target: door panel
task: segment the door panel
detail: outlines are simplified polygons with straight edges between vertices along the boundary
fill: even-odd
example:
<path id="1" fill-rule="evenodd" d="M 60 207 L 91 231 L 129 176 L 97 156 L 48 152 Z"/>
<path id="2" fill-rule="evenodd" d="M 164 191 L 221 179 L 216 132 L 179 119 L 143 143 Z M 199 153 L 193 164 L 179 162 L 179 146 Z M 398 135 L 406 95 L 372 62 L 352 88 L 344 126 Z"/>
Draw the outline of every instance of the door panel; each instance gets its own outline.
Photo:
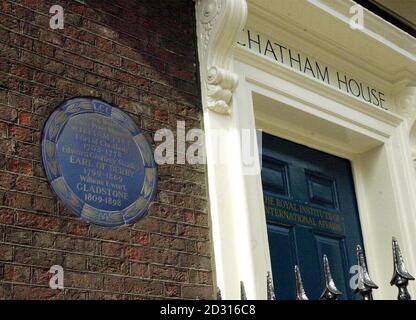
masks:
<path id="1" fill-rule="evenodd" d="M 293 232 L 293 228 L 280 226 L 271 224 L 268 224 L 268 235 L 270 246 L 271 259 L 275 261 L 274 270 L 275 275 L 273 278 L 275 288 L 278 285 L 281 289 L 279 293 L 278 299 L 294 299 L 295 285 L 294 273 L 286 274 L 285 271 L 292 266 L 297 263 L 296 258 L 295 238 Z M 286 259 L 280 259 L 283 255 Z"/>
<path id="2" fill-rule="evenodd" d="M 263 142 L 262 179 L 272 267 L 276 296 L 281 299 L 293 299 L 295 295 L 293 268 L 296 263 L 300 265 L 306 291 L 310 299 L 318 299 L 324 286 L 322 259 L 323 254 L 327 255 L 336 285 L 343 293 L 341 299 L 355 299 L 349 284 L 349 267 L 355 263 L 355 246 L 362 243 L 361 232 L 350 163 L 348 160 L 337 157 L 282 139 L 264 133 Z"/>

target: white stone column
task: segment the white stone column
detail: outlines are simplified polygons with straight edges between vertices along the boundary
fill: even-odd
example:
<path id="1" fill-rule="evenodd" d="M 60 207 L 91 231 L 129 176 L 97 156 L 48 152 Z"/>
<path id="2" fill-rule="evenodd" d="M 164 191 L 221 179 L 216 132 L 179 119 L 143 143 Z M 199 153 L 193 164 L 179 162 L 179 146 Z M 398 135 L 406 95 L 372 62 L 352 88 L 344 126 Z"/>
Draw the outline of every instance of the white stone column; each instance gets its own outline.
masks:
<path id="1" fill-rule="evenodd" d="M 411 153 L 414 165 L 416 171 L 416 84 L 412 85 L 406 85 L 399 89 L 396 95 L 396 110 L 400 115 L 406 119 L 406 123 L 409 136 L 409 141 L 411 149 Z"/>
<path id="2" fill-rule="evenodd" d="M 240 281 L 244 281 L 248 299 L 266 298 L 266 276 L 265 263 L 257 258 L 253 252 L 253 237 L 250 225 L 250 208 L 251 204 L 248 194 L 247 184 L 249 180 L 244 174 L 244 161 L 242 153 L 241 131 L 245 129 L 255 131 L 254 119 L 246 124 L 241 120 L 250 110 L 250 105 L 244 96 L 237 99 L 236 92 L 238 78 L 233 69 L 234 62 L 232 52 L 238 34 L 244 27 L 247 14 L 247 0 L 196 0 L 196 6 L 198 45 L 205 137 L 212 232 L 214 252 L 216 281 L 224 299 L 240 299 Z M 256 279 L 257 274 L 265 282 L 260 284 Z M 261 192 L 261 184 L 252 187 Z M 266 260 L 269 256 L 262 255 L 261 259 Z M 256 180 L 260 181 L 258 169 Z M 243 88 L 239 88 L 241 93 L 245 92 Z"/>

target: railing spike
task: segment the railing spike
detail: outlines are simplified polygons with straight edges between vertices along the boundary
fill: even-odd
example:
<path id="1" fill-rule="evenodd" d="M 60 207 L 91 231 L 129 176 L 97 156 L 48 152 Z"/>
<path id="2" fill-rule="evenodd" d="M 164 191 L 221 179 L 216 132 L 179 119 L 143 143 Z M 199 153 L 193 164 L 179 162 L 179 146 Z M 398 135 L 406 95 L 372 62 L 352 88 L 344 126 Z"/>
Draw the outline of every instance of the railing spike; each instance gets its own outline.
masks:
<path id="1" fill-rule="evenodd" d="M 296 300 L 309 300 L 306 294 L 304 289 L 301 275 L 299 267 L 296 265 L 295 264 L 294 270 L 295 276 L 296 294 Z"/>
<path id="2" fill-rule="evenodd" d="M 392 237 L 393 265 L 394 269 L 392 278 L 390 282 L 391 285 L 396 285 L 399 291 L 398 294 L 398 300 L 412 300 L 407 288 L 409 280 L 416 280 L 407 270 L 405 266 L 400 248 L 398 243 L 395 237 Z"/>
<path id="3" fill-rule="evenodd" d="M 364 300 L 373 300 L 372 291 L 374 289 L 378 289 L 378 286 L 373 282 L 368 273 L 366 264 L 364 254 L 360 245 L 357 245 L 356 249 L 357 259 L 357 263 L 359 267 L 358 278 L 358 285 L 354 292 L 360 294 Z"/>
<path id="4" fill-rule="evenodd" d="M 274 291 L 273 283 L 272 281 L 271 274 L 269 271 L 267 274 L 267 300 L 276 300 L 275 294 Z"/>
<path id="5" fill-rule="evenodd" d="M 325 254 L 323 257 L 323 261 L 325 280 L 325 287 L 320 297 L 320 300 L 337 300 L 338 298 L 342 293 L 342 292 L 337 289 L 333 279 L 331 273 L 327 256 Z"/>
<path id="6" fill-rule="evenodd" d="M 222 300 L 222 296 L 220 288 L 217 287 L 217 300 Z"/>
<path id="7" fill-rule="evenodd" d="M 240 288 L 241 296 L 241 300 L 247 300 L 247 298 L 244 285 L 243 281 L 240 281 Z"/>

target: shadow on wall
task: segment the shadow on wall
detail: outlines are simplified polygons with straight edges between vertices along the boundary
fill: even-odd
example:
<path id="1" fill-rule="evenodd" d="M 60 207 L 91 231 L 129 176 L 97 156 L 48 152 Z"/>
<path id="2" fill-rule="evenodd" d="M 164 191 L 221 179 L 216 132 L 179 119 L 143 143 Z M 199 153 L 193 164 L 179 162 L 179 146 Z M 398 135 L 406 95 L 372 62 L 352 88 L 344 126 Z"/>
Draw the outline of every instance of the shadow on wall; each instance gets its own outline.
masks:
<path id="1" fill-rule="evenodd" d="M 137 63 L 137 74 L 156 82 L 148 87 L 142 88 L 150 93 L 170 98 L 176 102 L 190 105 L 200 108 L 200 103 L 197 70 L 197 56 L 195 34 L 194 3 L 192 0 L 138 1 L 125 0 L 119 1 L 106 1 L 92 0 L 85 1 L 86 5 L 79 5 L 73 8 L 78 13 L 84 17 L 83 28 L 100 34 L 114 41 L 116 46 L 112 48 L 114 53 L 120 55 L 126 67 L 131 62 Z"/>

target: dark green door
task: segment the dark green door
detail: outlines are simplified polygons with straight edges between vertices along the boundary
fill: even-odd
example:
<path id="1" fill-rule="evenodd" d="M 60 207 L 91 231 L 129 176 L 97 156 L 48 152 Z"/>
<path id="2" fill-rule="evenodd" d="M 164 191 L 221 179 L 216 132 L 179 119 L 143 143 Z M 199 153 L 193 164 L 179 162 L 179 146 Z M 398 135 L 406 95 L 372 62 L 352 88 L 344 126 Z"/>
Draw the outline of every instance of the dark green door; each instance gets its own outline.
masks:
<path id="1" fill-rule="evenodd" d="M 344 159 L 331 155 L 263 133 L 262 178 L 272 268 L 275 291 L 278 299 L 295 299 L 295 283 L 293 269 L 295 264 L 300 266 L 306 292 L 310 299 L 318 299 L 322 291 L 324 284 L 322 255 L 327 254 L 333 277 L 338 289 L 344 292 L 340 299 L 355 299 L 354 295 L 349 285 L 350 277 L 349 270 L 351 265 L 356 264 L 355 248 L 357 244 L 363 245 L 350 162 Z"/>

